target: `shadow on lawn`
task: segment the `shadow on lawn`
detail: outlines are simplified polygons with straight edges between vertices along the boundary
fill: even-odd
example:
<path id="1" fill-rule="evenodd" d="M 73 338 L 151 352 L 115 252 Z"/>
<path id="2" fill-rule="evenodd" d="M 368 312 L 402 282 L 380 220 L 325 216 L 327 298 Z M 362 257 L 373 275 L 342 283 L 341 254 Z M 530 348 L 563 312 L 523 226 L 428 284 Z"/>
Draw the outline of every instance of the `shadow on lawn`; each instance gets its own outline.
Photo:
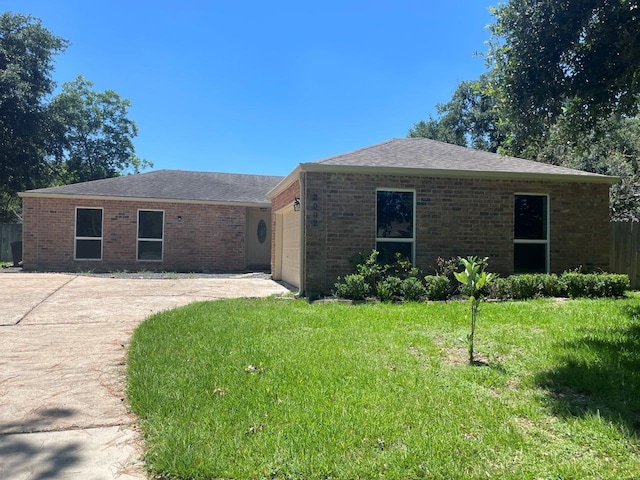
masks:
<path id="1" fill-rule="evenodd" d="M 624 329 L 610 330 L 584 328 L 583 337 L 570 341 L 562 342 L 558 344 L 562 352 L 558 368 L 539 374 L 536 380 L 539 385 L 548 391 L 547 401 L 556 415 L 567 417 L 576 417 L 588 414 L 595 414 L 619 425 L 631 434 L 640 434 L 640 324 L 633 324 Z M 623 307 L 623 313 L 635 320 L 640 320 L 640 305 Z"/>

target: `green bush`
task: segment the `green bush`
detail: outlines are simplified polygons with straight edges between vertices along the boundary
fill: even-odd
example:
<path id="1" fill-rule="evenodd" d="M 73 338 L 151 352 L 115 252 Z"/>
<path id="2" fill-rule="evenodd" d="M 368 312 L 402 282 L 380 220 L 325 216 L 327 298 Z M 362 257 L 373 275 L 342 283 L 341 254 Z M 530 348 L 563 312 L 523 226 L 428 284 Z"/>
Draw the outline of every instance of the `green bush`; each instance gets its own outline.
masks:
<path id="1" fill-rule="evenodd" d="M 499 277 L 495 277 L 487 286 L 486 297 L 502 300 L 506 300 L 511 299 L 511 282 L 510 277 L 505 278 Z"/>
<path id="2" fill-rule="evenodd" d="M 418 301 L 426 295 L 426 291 L 425 287 L 419 279 L 415 277 L 410 277 L 403 280 L 401 286 L 401 290 L 403 297 L 405 301 Z"/>
<path id="3" fill-rule="evenodd" d="M 356 273 L 361 275 L 367 285 L 368 285 L 371 292 L 375 291 L 377 284 L 382 280 L 383 280 L 389 267 L 388 265 L 381 265 L 378 261 L 379 251 L 373 250 L 369 256 L 355 266 Z"/>
<path id="4" fill-rule="evenodd" d="M 335 291 L 336 296 L 347 299 L 356 300 L 365 300 L 369 295 L 371 290 L 369 285 L 362 274 L 352 274 L 345 276 L 343 280 L 338 277 L 338 281 L 335 285 L 336 290 Z"/>
<path id="5" fill-rule="evenodd" d="M 554 274 L 540 274 L 541 295 L 545 297 L 565 297 L 567 294 L 566 287 L 558 275 Z"/>
<path id="6" fill-rule="evenodd" d="M 386 302 L 393 300 L 393 299 L 402 295 L 402 288 L 401 290 L 402 280 L 399 278 L 394 276 L 390 276 L 381 281 L 378 282 L 376 286 L 376 292 L 377 296 L 381 301 Z"/>
<path id="7" fill-rule="evenodd" d="M 517 300 L 531 299 L 541 294 L 541 280 L 540 275 L 528 274 L 524 274 L 522 275 L 516 275 L 508 277 L 509 281 L 510 298 Z"/>
<path id="8" fill-rule="evenodd" d="M 619 297 L 624 295 L 625 291 L 630 288 L 628 275 L 616 274 L 583 274 L 576 272 L 567 272 L 562 275 L 560 279 L 566 289 L 568 296 L 572 298 L 587 297 L 591 298 L 610 297 Z"/>
<path id="9" fill-rule="evenodd" d="M 388 266 L 387 273 L 392 276 L 398 277 L 402 280 L 412 277 L 417 277 L 419 274 L 419 269 L 413 266 L 411 262 L 407 258 L 403 257 L 400 253 L 396 253 L 394 263 Z"/>
<path id="10" fill-rule="evenodd" d="M 429 275 L 424 277 L 426 299 L 434 301 L 445 300 L 448 298 L 450 289 L 450 280 L 446 276 L 438 275 L 433 276 Z"/>

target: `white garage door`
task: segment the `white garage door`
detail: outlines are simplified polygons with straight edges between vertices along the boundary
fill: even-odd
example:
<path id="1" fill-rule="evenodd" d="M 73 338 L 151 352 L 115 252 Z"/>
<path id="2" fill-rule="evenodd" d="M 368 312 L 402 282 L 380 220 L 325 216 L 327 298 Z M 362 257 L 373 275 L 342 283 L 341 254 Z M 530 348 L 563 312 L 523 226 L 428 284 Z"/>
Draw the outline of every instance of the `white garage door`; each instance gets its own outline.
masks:
<path id="1" fill-rule="evenodd" d="M 282 214 L 282 232 L 281 255 L 281 279 L 293 286 L 300 287 L 300 226 L 301 212 L 290 211 Z"/>

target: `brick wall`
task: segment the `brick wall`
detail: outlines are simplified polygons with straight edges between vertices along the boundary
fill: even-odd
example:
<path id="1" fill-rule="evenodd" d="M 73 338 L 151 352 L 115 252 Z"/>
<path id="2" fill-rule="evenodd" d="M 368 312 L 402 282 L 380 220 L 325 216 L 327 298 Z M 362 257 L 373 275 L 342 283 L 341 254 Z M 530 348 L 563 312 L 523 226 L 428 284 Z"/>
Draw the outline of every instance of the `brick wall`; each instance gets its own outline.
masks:
<path id="1" fill-rule="evenodd" d="M 436 259 L 470 255 L 489 256 L 489 270 L 505 275 L 513 273 L 513 222 L 515 193 L 548 194 L 550 221 L 550 266 L 553 273 L 581 266 L 608 269 L 609 242 L 608 185 L 533 181 L 484 180 L 361 174 L 305 173 L 303 211 L 306 224 L 305 249 L 306 295 L 331 291 L 337 278 L 351 272 L 349 259 L 359 252 L 369 253 L 375 246 L 375 218 L 376 188 L 411 189 L 416 191 L 416 265 L 426 273 L 432 273 Z"/>
<path id="2" fill-rule="evenodd" d="M 245 269 L 245 250 L 246 208 L 239 206 L 192 204 L 167 202 L 140 202 L 113 200 L 106 201 L 27 197 L 23 199 L 24 220 L 23 231 L 23 262 L 25 270 L 54 271 L 73 271 L 154 270 L 206 272 L 241 271 Z M 103 258 L 99 261 L 74 261 L 75 207 L 103 208 Z M 163 261 L 136 261 L 137 227 L 137 209 L 164 210 L 164 250 Z"/>

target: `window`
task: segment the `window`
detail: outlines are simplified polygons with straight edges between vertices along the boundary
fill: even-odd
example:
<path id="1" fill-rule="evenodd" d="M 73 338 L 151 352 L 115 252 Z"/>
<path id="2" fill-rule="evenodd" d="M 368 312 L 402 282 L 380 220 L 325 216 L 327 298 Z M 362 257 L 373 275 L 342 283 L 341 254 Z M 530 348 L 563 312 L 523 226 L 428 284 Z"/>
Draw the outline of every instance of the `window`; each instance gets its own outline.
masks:
<path id="1" fill-rule="evenodd" d="M 413 262 L 414 258 L 415 231 L 414 224 L 414 213 L 415 207 L 413 191 L 378 190 L 376 206 L 376 248 L 379 252 L 378 260 L 382 263 L 390 263 L 394 261 L 396 253 L 400 253 L 404 257 Z"/>
<path id="2" fill-rule="evenodd" d="M 84 208 L 76 207 L 75 235 L 75 260 L 102 260 L 102 222 L 103 212 L 101 208 Z"/>
<path id="3" fill-rule="evenodd" d="M 514 273 L 545 273 L 549 271 L 549 231 L 548 196 L 544 195 L 524 194 L 517 194 L 515 198 L 514 221 Z"/>
<path id="4" fill-rule="evenodd" d="M 142 261 L 162 261 L 163 257 L 163 240 L 164 212 L 160 210 L 138 210 L 138 227 L 137 250 L 137 260 Z"/>

